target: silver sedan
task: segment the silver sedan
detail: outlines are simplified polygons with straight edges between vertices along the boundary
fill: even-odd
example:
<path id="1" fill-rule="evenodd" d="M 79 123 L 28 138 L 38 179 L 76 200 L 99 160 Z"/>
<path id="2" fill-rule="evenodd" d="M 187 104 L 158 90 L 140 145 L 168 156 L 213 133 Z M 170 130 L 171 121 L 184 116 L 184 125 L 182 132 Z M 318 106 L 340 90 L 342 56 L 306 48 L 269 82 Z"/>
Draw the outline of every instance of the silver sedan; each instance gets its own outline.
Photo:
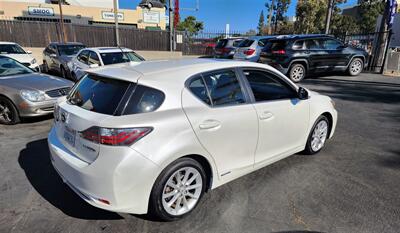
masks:
<path id="1" fill-rule="evenodd" d="M 67 80 L 58 78 L 44 74 L 36 73 L 15 60 L 4 56 L 0 56 L 0 124 L 15 124 L 20 122 L 21 117 L 31 117 L 52 114 L 54 107 L 54 105 L 58 98 L 67 95 L 73 84 L 73 83 Z"/>

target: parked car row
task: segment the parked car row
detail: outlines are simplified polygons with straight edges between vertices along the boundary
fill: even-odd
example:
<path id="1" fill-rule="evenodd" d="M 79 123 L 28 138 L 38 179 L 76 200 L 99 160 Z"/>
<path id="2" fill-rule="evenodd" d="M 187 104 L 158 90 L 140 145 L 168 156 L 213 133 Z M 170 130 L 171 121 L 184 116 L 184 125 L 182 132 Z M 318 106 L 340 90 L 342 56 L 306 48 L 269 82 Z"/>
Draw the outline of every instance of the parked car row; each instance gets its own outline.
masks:
<path id="1" fill-rule="evenodd" d="M 287 76 L 294 82 L 299 82 L 304 79 L 307 75 L 320 72 L 341 71 L 346 72 L 352 76 L 359 75 L 367 64 L 368 58 L 368 52 L 362 49 L 351 47 L 342 43 L 340 40 L 328 35 L 293 35 L 289 36 L 274 36 L 252 37 L 245 39 L 230 38 L 220 40 L 215 49 L 215 56 L 219 58 L 232 58 L 238 60 L 245 60 L 267 64 L 272 66 Z"/>
<path id="2" fill-rule="evenodd" d="M 76 82 L 82 78 L 90 68 L 100 67 L 113 64 L 131 62 L 139 62 L 145 59 L 130 49 L 117 47 L 111 47 L 87 48 L 83 43 L 61 43 L 57 42 L 51 43 L 43 50 L 43 63 L 41 71 L 38 62 L 32 56 L 30 51 L 25 51 L 22 47 L 15 43 L 9 42 L 0 42 L 0 124 L 16 124 L 20 122 L 21 118 L 39 116 L 52 114 L 54 109 L 54 105 L 59 97 L 63 97 L 68 94 L 73 84 L 69 79 Z M 62 78 L 44 74 L 50 72 L 59 74 Z"/>
<path id="3" fill-rule="evenodd" d="M 104 47 L 88 48 L 81 43 L 72 42 L 64 43 L 55 42 L 48 45 L 43 52 L 43 66 L 45 72 L 55 72 L 61 75 L 63 78 L 70 79 L 77 81 L 85 74 L 88 69 L 113 64 L 129 62 L 137 62 L 142 61 L 145 59 L 132 50 L 127 48 L 113 47 Z"/>

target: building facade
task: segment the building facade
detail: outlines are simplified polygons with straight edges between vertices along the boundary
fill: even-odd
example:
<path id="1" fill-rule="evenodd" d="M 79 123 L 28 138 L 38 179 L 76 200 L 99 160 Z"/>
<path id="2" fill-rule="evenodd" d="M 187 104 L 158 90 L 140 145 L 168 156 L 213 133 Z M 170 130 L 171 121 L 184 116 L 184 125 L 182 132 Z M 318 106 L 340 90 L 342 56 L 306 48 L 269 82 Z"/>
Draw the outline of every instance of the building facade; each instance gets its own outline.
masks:
<path id="1" fill-rule="evenodd" d="M 60 13 L 57 1 L 45 0 L 30 0 L 26 1 L 18 0 L 0 0 L 0 20 L 35 21 L 56 22 L 60 22 Z M 113 2 L 112 0 L 64 0 L 68 4 L 63 4 L 62 8 L 64 23 L 68 23 L 88 25 L 108 25 L 114 23 Z M 134 10 L 119 9 L 118 14 L 119 24 L 123 27 L 137 28 L 142 29 L 158 29 L 165 30 L 166 26 L 165 8 L 158 8 L 144 9 L 139 6 Z"/>

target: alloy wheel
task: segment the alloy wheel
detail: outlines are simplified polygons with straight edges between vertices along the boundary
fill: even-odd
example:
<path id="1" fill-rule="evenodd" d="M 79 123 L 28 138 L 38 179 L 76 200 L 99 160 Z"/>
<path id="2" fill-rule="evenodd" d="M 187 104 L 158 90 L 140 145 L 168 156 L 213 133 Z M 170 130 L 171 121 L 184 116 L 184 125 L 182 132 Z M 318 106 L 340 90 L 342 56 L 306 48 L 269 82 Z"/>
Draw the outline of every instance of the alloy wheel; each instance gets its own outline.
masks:
<path id="1" fill-rule="evenodd" d="M 304 77 L 304 73 L 305 73 L 303 68 L 299 66 L 298 66 L 294 68 L 291 73 L 291 78 L 292 80 L 297 82 L 302 80 Z"/>
<path id="2" fill-rule="evenodd" d="M 362 62 L 359 60 L 358 59 L 354 60 L 351 64 L 350 68 L 350 72 L 354 75 L 355 74 L 359 74 L 362 70 Z"/>
<path id="3" fill-rule="evenodd" d="M 8 104 L 4 102 L 0 102 L 0 120 L 1 118 L 4 122 L 9 123 L 11 123 L 13 119 L 13 115 L 10 109 L 7 105 Z"/>
<path id="4" fill-rule="evenodd" d="M 170 176 L 163 189 L 162 198 L 162 204 L 165 211 L 169 214 L 173 216 L 177 216 L 182 215 L 192 210 L 196 205 L 202 193 L 203 185 L 202 177 L 199 171 L 192 167 L 183 167 L 175 172 Z"/>
<path id="5" fill-rule="evenodd" d="M 311 143 L 311 147 L 314 152 L 318 151 L 323 147 L 327 137 L 328 131 L 328 124 L 325 120 L 321 120 L 316 126 L 312 134 Z"/>

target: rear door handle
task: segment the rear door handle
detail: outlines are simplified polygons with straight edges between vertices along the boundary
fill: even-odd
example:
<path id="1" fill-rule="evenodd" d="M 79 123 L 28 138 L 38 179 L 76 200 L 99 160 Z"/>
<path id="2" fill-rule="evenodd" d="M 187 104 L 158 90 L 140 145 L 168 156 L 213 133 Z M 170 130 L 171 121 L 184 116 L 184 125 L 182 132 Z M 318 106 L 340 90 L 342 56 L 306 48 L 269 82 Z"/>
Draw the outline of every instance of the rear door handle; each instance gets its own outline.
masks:
<path id="1" fill-rule="evenodd" d="M 269 119 L 273 117 L 273 113 L 266 111 L 262 113 L 261 113 L 259 117 L 261 119 L 259 120 L 264 120 Z"/>
<path id="2" fill-rule="evenodd" d="M 215 120 L 207 120 L 205 121 L 199 125 L 199 128 L 203 130 L 207 129 L 211 129 L 219 127 L 222 124 L 219 121 Z"/>

